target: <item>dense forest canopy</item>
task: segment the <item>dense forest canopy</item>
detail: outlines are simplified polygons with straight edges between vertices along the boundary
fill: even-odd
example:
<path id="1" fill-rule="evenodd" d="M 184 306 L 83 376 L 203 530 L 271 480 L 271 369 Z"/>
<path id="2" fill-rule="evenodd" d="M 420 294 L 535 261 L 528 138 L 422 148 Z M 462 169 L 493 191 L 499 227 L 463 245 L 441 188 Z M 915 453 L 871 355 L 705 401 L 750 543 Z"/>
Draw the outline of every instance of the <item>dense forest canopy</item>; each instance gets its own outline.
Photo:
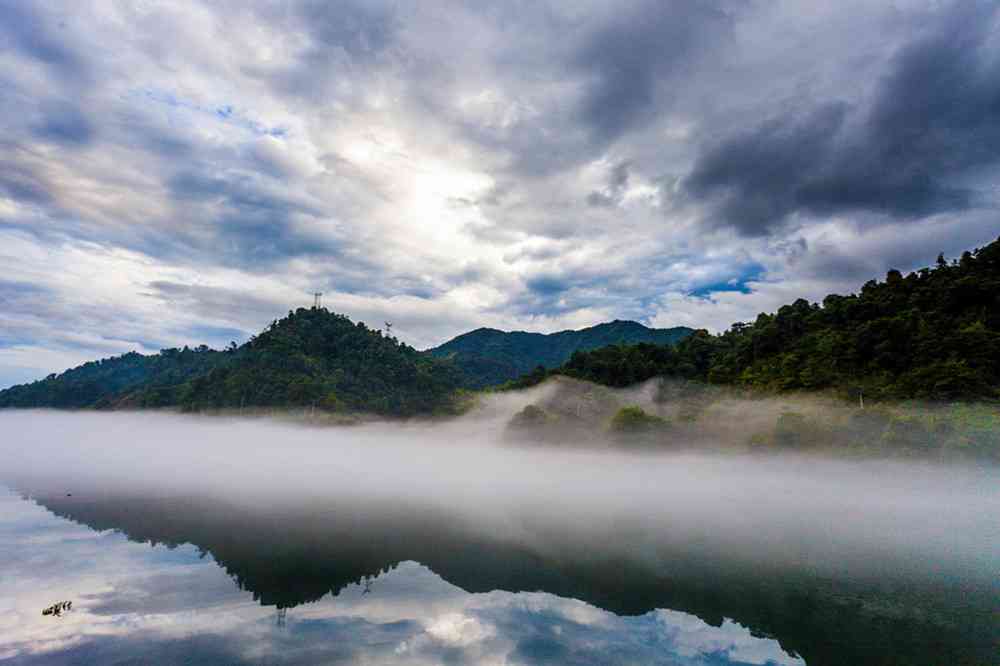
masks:
<path id="1" fill-rule="evenodd" d="M 476 389 L 501 384 L 515 379 L 539 366 L 546 369 L 555 368 L 566 362 L 574 352 L 591 350 L 614 344 L 630 344 L 642 342 L 666 345 L 675 343 L 692 333 L 693 329 L 682 327 L 654 329 L 632 321 L 616 320 L 579 330 L 568 330 L 550 334 L 532 333 L 520 331 L 508 332 L 486 328 L 481 328 L 459 336 L 427 352 L 435 357 L 451 359 L 463 372 L 463 382 L 466 387 Z"/>
<path id="2" fill-rule="evenodd" d="M 283 407 L 288 406 L 313 406 L 332 411 L 363 411 L 386 415 L 404 415 L 425 414 L 450 408 L 459 384 L 459 372 L 450 364 L 430 357 L 378 331 L 322 308 L 300 309 L 275 322 L 237 351 L 235 361 L 195 379 L 186 387 L 179 400 L 182 406 L 194 409 L 233 407 L 243 405 Z"/>
<path id="3" fill-rule="evenodd" d="M 160 354 L 144 355 L 133 351 L 116 357 L 92 361 L 58 374 L 53 374 L 41 380 L 0 391 L 0 407 L 108 408 L 118 406 L 132 394 L 147 387 L 154 387 L 158 390 L 183 385 L 192 378 L 206 373 L 231 361 L 232 348 L 224 352 L 212 350 L 203 345 L 193 349 L 188 347 L 161 350 Z"/>
<path id="4" fill-rule="evenodd" d="M 950 262 L 939 256 L 936 265 L 904 275 L 891 269 L 883 281 L 870 280 L 856 295 L 829 295 L 819 304 L 800 299 L 772 314 L 760 314 L 753 323 L 737 323 L 719 336 L 700 330 L 673 346 L 647 344 L 615 345 L 588 352 L 577 352 L 561 367 L 549 373 L 541 369 L 509 385 L 515 387 L 532 385 L 555 373 L 621 388 L 659 375 L 773 391 L 804 390 L 832 390 L 851 398 L 860 394 L 872 399 L 994 400 L 1000 397 L 1000 239 Z"/>

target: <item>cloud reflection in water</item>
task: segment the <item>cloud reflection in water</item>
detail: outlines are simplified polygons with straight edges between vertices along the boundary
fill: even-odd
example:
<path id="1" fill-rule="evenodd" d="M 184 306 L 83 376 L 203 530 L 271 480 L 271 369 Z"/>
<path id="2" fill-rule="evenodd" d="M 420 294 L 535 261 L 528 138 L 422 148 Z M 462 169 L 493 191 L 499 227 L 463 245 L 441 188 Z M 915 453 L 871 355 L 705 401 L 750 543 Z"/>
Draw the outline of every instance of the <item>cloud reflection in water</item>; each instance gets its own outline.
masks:
<path id="1" fill-rule="evenodd" d="M 662 610 L 625 618 L 578 601 L 544 593 L 491 592 L 474 595 L 446 582 L 418 562 L 408 561 L 372 580 L 367 594 L 364 585 L 351 585 L 332 596 L 282 612 L 253 602 L 211 558 L 189 544 L 175 547 L 134 543 L 114 531 L 97 532 L 51 515 L 41 507 L 6 491 L 0 497 L 0 580 L 5 593 L 0 597 L 0 661 L 15 664 L 42 663 L 108 663 L 136 657 L 159 663 L 277 663 L 352 662 L 362 658 L 377 663 L 540 663 L 794 664 L 803 662 L 784 653 L 774 640 L 753 637 L 746 629 L 730 620 L 715 628 L 688 614 Z M 74 610 L 60 618 L 41 617 L 40 609 L 63 597 L 74 600 Z"/>

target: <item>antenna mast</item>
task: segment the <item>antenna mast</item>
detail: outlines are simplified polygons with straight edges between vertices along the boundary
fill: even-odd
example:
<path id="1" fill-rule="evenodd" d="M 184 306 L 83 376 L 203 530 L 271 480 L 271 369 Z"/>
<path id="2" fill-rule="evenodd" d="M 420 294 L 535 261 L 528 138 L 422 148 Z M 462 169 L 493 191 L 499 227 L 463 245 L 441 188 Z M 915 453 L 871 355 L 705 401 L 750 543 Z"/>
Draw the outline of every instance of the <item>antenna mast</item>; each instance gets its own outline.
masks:
<path id="1" fill-rule="evenodd" d="M 314 295 L 314 300 L 313 309 L 319 309 L 321 306 L 321 302 L 322 292 L 316 292 L 312 295 Z"/>
<path id="2" fill-rule="evenodd" d="M 386 333 L 387 338 L 391 333 L 391 329 L 393 325 L 391 322 L 385 321 Z"/>

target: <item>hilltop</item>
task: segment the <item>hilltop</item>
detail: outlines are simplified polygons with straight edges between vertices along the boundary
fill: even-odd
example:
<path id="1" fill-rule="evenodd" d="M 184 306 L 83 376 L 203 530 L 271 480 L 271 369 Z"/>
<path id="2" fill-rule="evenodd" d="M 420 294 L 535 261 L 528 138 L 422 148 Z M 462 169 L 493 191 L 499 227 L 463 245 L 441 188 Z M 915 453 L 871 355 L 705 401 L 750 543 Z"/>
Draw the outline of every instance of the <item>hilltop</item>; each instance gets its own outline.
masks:
<path id="1" fill-rule="evenodd" d="M 453 361 L 464 373 L 464 385 L 471 389 L 506 383 L 540 367 L 547 369 L 555 368 L 566 362 L 575 352 L 592 350 L 612 345 L 647 343 L 655 345 L 673 345 L 691 334 L 693 329 L 682 327 L 663 329 L 650 328 L 633 321 L 617 320 L 578 330 L 567 330 L 550 334 L 535 333 L 519 331 L 509 332 L 488 328 L 480 328 L 464 334 L 426 352 L 432 356 Z"/>
<path id="2" fill-rule="evenodd" d="M 192 410 L 239 408 L 309 407 L 336 412 L 367 412 L 391 416 L 407 416 L 447 411 L 453 407 L 460 375 L 452 365 L 433 358 L 342 315 L 316 308 L 297 310 L 274 322 L 242 346 L 214 352 L 206 347 L 164 350 L 154 355 L 130 354 L 89 363 L 39 381 L 0 391 L 0 407 L 146 408 L 171 407 Z"/>

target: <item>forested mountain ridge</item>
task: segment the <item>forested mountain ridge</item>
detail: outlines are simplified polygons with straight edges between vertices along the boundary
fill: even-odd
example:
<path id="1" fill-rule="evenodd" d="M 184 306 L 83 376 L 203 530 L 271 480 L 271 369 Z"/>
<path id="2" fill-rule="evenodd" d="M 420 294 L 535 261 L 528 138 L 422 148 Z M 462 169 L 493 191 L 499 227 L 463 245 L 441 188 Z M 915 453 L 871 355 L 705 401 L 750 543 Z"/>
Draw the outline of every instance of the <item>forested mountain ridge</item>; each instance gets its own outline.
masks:
<path id="1" fill-rule="evenodd" d="M 202 346 L 195 350 L 168 349 L 148 356 L 132 352 L 118 357 L 92 362 L 40 381 L 0 391 L 0 407 L 110 408 L 115 407 L 176 407 L 192 410 L 256 407 L 314 407 L 329 411 L 358 411 L 403 416 L 432 413 L 452 408 L 461 375 L 451 364 L 435 359 L 346 317 L 321 309 L 299 309 L 274 322 L 244 345 L 217 352 Z"/>
<path id="2" fill-rule="evenodd" d="M 856 295 L 828 295 L 820 305 L 800 299 L 772 314 L 760 314 L 753 323 L 737 323 L 719 336 L 699 330 L 673 347 L 647 344 L 617 345 L 575 354 L 562 366 L 552 372 L 612 386 L 626 386 L 656 376 L 672 376 L 712 383 L 777 391 L 798 390 L 834 390 L 847 397 L 862 395 L 875 399 L 992 400 L 1000 399 L 1000 239 L 985 247 L 964 253 L 950 263 L 940 256 L 935 266 L 905 275 L 890 269 L 884 281 L 869 280 Z M 541 381 L 547 373 L 536 373 L 512 384 L 523 387 Z"/>
<path id="3" fill-rule="evenodd" d="M 183 407 L 195 409 L 233 407 L 243 404 L 259 406 L 314 406 L 332 411 L 364 411 L 378 414 L 407 416 L 432 413 L 451 408 L 461 375 L 451 364 L 431 357 L 378 331 L 322 308 L 300 309 L 277 321 L 238 350 L 234 362 L 193 380 L 179 401 Z"/>
<path id="4" fill-rule="evenodd" d="M 232 350 L 221 352 L 202 346 L 196 348 L 164 349 L 159 354 L 145 355 L 133 351 L 119 356 L 88 362 L 82 365 L 31 383 L 14 386 L 0 392 L 0 407 L 110 408 L 130 394 L 148 387 L 178 387 L 193 378 L 232 361 Z"/>
<path id="5" fill-rule="evenodd" d="M 110 408 L 119 407 L 177 407 L 191 410 L 254 407 L 314 407 L 330 411 L 362 411 L 388 415 L 410 415 L 445 410 L 459 387 L 480 387 L 504 382 L 540 365 L 554 368 L 575 350 L 644 339 L 669 344 L 689 333 L 691 329 L 650 329 L 634 322 L 616 321 L 577 331 L 566 331 L 550 335 L 477 329 L 428 352 L 420 352 L 360 323 L 323 309 L 300 309 L 272 322 L 262 333 L 241 346 L 217 351 L 204 347 L 162 350 L 159 354 L 145 355 L 133 352 L 88 363 L 35 382 L 0 391 L 0 407 Z"/>
<path id="6" fill-rule="evenodd" d="M 0 407 L 110 408 L 115 407 L 178 407 L 188 409 L 252 407 L 315 407 L 332 411 L 364 411 L 387 415 L 409 415 L 448 411 L 461 387 L 487 387 L 541 366 L 555 369 L 532 372 L 509 385 L 531 385 L 555 373 L 612 386 L 626 386 L 658 375 L 771 391 L 830 390 L 855 399 L 860 392 L 869 399 L 1000 400 L 1000 240 L 948 262 L 941 256 L 935 266 L 904 275 L 890 270 L 884 281 L 871 280 L 856 294 L 827 296 L 820 305 L 800 299 L 750 323 L 737 323 L 719 336 L 684 328 L 650 329 L 634 322 L 615 321 L 586 329 L 548 335 L 479 328 L 424 353 L 326 309 L 298 309 L 243 345 L 216 352 L 205 347 L 170 349 L 149 356 L 133 353 L 88 363 L 42 380 L 0 391 Z"/>
<path id="7" fill-rule="evenodd" d="M 465 385 L 470 388 L 481 388 L 510 381 L 539 367 L 554 368 L 566 362 L 574 352 L 591 350 L 614 344 L 630 344 L 642 342 L 664 345 L 674 344 L 692 333 L 693 329 L 682 327 L 654 329 L 632 321 L 617 320 L 578 330 L 568 330 L 550 334 L 533 333 L 520 331 L 508 332 L 487 328 L 482 328 L 466 333 L 426 352 L 432 356 L 451 359 L 463 372 Z"/>

